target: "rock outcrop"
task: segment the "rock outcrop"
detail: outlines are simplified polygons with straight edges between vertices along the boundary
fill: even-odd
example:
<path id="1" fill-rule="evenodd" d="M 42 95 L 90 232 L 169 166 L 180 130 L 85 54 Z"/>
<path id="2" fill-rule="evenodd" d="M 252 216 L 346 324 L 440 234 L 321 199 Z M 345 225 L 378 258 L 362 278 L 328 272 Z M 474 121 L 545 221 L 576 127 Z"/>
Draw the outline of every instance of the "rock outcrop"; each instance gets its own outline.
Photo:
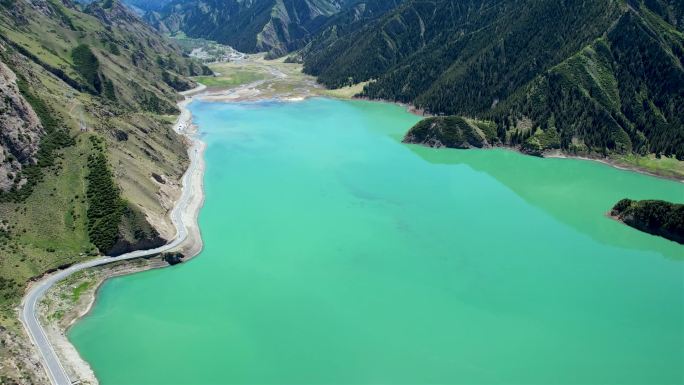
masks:
<path id="1" fill-rule="evenodd" d="M 40 138 L 44 131 L 39 119 L 29 103 L 24 99 L 17 85 L 17 78 L 13 71 L 6 65 L 0 61 L 0 191 L 8 191 L 14 186 L 19 187 L 25 183 L 25 178 L 20 175 L 23 166 L 36 163 L 36 154 L 39 148 Z"/>
<path id="2" fill-rule="evenodd" d="M 132 207 L 130 205 L 124 208 L 120 223 L 118 227 L 118 233 L 114 244 L 110 250 L 101 250 L 111 256 L 116 256 L 136 250 L 152 249 L 166 244 L 167 240 L 161 237 L 159 233 L 147 220 L 142 212 L 138 209 Z"/>
<path id="3" fill-rule="evenodd" d="M 445 117 L 435 117 L 427 118 L 419 122 L 410 129 L 403 139 L 404 143 L 422 144 L 431 147 L 444 147 L 461 149 L 491 147 L 496 137 L 496 129 L 492 123 L 481 121 L 477 121 L 456 116 L 447 116 Z"/>

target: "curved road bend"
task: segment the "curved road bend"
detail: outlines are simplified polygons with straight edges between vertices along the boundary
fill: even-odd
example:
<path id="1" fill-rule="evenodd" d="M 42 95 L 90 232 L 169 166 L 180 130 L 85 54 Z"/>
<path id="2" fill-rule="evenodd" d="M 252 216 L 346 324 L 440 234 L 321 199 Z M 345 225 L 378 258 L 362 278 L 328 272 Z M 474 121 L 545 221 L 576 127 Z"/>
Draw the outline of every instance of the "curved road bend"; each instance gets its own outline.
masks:
<path id="1" fill-rule="evenodd" d="M 115 257 L 103 257 L 73 265 L 67 269 L 58 271 L 42 280 L 35 283 L 23 299 L 20 318 L 33 343 L 43 359 L 46 370 L 53 385 L 71 385 L 72 381 L 66 372 L 38 319 L 37 312 L 37 305 L 47 290 L 57 282 L 78 271 L 88 268 L 123 260 L 127 260 L 155 254 L 173 249 L 182 243 L 186 238 L 188 233 L 182 218 L 184 210 L 190 202 L 194 192 L 189 188 L 192 176 L 197 170 L 199 149 L 198 142 L 194 142 L 189 151 L 191 160 L 190 166 L 184 175 L 182 181 L 182 194 L 172 211 L 170 216 L 177 232 L 176 236 L 171 243 L 152 249 L 135 251 Z M 182 94 L 188 94 L 201 91 L 205 87 L 199 87 Z"/>

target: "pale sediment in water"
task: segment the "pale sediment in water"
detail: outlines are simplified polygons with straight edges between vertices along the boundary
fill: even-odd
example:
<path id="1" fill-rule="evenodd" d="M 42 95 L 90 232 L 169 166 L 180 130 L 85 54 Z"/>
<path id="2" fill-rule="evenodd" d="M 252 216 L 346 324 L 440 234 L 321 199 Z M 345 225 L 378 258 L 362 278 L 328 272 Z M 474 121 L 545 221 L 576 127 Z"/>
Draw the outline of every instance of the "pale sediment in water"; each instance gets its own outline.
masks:
<path id="1" fill-rule="evenodd" d="M 506 150 L 438 150 L 400 143 L 404 133 L 418 118 L 391 104 L 310 99 L 297 103 L 199 103 L 191 105 L 207 146 L 206 206 L 201 219 L 205 247 L 200 258 L 176 268 L 114 279 L 105 283 L 91 315 L 75 325 L 69 336 L 105 383 L 275 383 L 549 383 L 561 378 L 574 383 L 675 382 L 684 348 L 678 343 L 683 323 L 681 246 L 628 228 L 605 217 L 605 212 L 624 195 L 683 201 L 684 187 L 678 183 L 614 169 L 593 162 L 528 157 Z M 169 365 L 162 357 L 183 357 L 183 365 Z M 127 357 L 125 372 L 110 357 Z"/>
<path id="2" fill-rule="evenodd" d="M 317 95 L 309 90 L 300 90 L 284 95 L 274 95 L 267 89 L 261 89 L 258 85 L 264 83 L 260 81 L 247 85 L 227 90 L 219 91 L 213 91 L 212 93 L 201 95 L 198 99 L 203 101 L 222 102 L 255 102 L 269 95 L 269 99 L 276 101 L 300 102 Z M 191 126 L 191 120 L 190 112 L 186 107 L 190 100 L 186 100 L 181 104 L 182 110 L 181 115 L 176 126 L 177 131 L 184 131 L 188 129 L 194 130 L 196 128 Z M 190 255 L 194 255 L 200 251 L 202 247 L 201 240 L 198 227 L 194 227 L 195 236 L 190 236 L 184 251 Z M 97 288 L 108 277 L 121 274 L 104 272 L 98 279 Z M 80 308 L 84 314 L 83 309 L 89 309 L 93 302 L 96 290 L 92 289 L 92 298 L 88 297 L 87 304 Z M 196 202 L 196 208 L 187 210 L 188 215 L 193 212 L 196 218 L 198 208 L 202 205 L 202 200 Z M 409 106 L 401 105 L 414 115 L 421 115 L 422 111 L 413 109 Z M 123 274 L 139 270 L 143 267 L 138 266 L 125 271 Z M 61 334 L 60 338 L 71 348 L 73 348 L 71 344 Z M 201 175 L 198 180 L 192 184 L 195 186 L 200 186 L 202 182 Z M 393 131 L 392 135 L 403 135 L 403 132 Z M 569 157 L 568 155 L 562 154 L 554 154 L 560 157 Z M 604 162 L 616 167 L 616 164 L 604 160 Z M 195 221 L 188 221 L 186 218 L 186 223 L 195 223 Z M 203 143 L 199 150 L 204 151 Z M 637 168 L 631 168 L 635 171 L 642 171 Z M 78 358 L 77 361 L 84 362 Z"/>

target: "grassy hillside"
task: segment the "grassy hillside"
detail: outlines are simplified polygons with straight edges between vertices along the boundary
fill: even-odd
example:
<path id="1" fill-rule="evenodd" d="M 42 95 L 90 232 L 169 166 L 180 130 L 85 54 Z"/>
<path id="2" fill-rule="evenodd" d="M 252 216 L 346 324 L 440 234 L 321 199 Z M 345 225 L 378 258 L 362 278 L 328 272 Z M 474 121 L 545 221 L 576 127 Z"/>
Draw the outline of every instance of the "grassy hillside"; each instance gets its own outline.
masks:
<path id="1" fill-rule="evenodd" d="M 28 281 L 48 271 L 89 258 L 100 253 L 118 253 L 161 243 L 173 235 L 173 228 L 166 216 L 172 200 L 178 193 L 179 180 L 187 165 L 185 144 L 171 129 L 176 107 L 177 91 L 195 86 L 186 76 L 211 74 L 209 69 L 182 55 L 180 49 L 162 37 L 115 0 L 92 3 L 82 8 L 66 0 L 0 1 L 0 92 L 6 103 L 0 107 L 0 122 L 3 126 L 3 139 L 0 143 L 0 178 L 10 183 L 0 183 L 0 326 L 11 340 L 22 333 L 14 311 Z M 0 348 L 0 376 L 3 382 L 36 383 L 20 354 L 9 356 Z"/>
<path id="2" fill-rule="evenodd" d="M 339 40 L 343 40 L 347 37 L 357 32 L 381 17 L 389 11 L 397 7 L 403 1 L 399 0 L 357 0 L 347 4 L 345 8 L 338 13 L 329 18 L 321 28 L 320 32 L 312 36 L 311 40 L 300 50 L 293 53 L 288 60 L 301 62 L 306 58 L 317 56 L 319 60 L 335 60 L 331 57 L 326 57 L 322 55 L 325 49 Z"/>

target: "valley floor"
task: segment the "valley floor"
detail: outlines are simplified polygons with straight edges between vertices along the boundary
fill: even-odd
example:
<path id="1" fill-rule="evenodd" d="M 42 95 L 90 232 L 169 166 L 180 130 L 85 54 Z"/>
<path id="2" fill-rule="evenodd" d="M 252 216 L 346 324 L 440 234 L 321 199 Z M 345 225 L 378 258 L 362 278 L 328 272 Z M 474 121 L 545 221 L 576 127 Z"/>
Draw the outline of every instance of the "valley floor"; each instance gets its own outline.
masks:
<path id="1" fill-rule="evenodd" d="M 316 82 L 315 77 L 302 73 L 302 65 L 297 63 L 286 63 L 283 58 L 275 60 L 264 60 L 264 54 L 250 54 L 229 62 L 216 63 L 209 66 L 217 75 L 198 77 L 194 79 L 207 86 L 207 90 L 197 97 L 204 101 L 242 101 L 264 99 L 297 100 L 308 97 L 324 96 L 349 99 L 362 90 L 365 83 L 334 90 L 327 89 Z"/>

